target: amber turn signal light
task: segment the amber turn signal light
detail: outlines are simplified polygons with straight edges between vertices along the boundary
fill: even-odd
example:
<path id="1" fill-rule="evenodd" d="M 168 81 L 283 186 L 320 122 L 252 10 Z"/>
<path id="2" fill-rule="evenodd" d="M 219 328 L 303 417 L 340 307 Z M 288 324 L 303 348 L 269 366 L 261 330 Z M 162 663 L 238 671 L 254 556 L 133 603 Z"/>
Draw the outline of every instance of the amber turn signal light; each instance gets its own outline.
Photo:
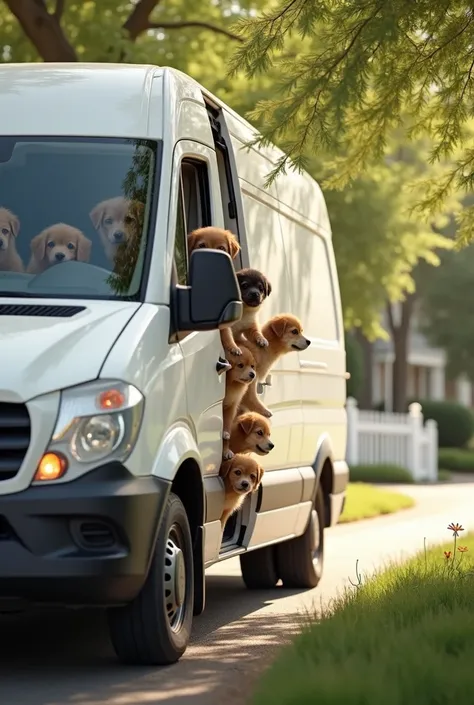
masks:
<path id="1" fill-rule="evenodd" d="M 125 402 L 125 397 L 123 393 L 116 389 L 111 389 L 101 393 L 98 398 L 98 405 L 100 409 L 105 410 L 116 410 L 121 409 Z"/>
<path id="2" fill-rule="evenodd" d="M 52 452 L 47 452 L 42 458 L 39 464 L 36 472 L 34 478 L 35 481 L 50 481 L 59 479 L 64 475 L 67 469 L 67 460 L 63 455 Z"/>

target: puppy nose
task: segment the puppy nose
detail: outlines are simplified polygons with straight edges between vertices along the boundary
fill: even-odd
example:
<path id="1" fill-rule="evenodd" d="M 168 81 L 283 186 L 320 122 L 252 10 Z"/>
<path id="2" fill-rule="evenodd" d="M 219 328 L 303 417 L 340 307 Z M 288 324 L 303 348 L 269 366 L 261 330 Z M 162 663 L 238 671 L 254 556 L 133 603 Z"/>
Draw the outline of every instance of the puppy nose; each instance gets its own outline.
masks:
<path id="1" fill-rule="evenodd" d="M 274 444 L 271 442 L 269 442 L 268 445 L 269 450 L 272 450 L 274 448 Z"/>
<path id="2" fill-rule="evenodd" d="M 64 260 L 65 256 L 65 254 L 61 252 L 59 252 L 55 254 L 55 257 L 56 261 L 60 261 Z"/>
<path id="3" fill-rule="evenodd" d="M 249 376 L 249 378 L 253 380 L 255 378 L 256 374 L 254 371 L 250 371 Z"/>
<path id="4" fill-rule="evenodd" d="M 250 483 L 249 482 L 244 480 L 243 482 L 242 480 L 241 487 L 245 490 L 246 490 L 250 487 Z"/>
<path id="5" fill-rule="evenodd" d="M 6 245 L 3 239 L 0 239 L 0 250 L 6 249 Z"/>
<path id="6" fill-rule="evenodd" d="M 305 339 L 305 340 L 308 347 L 311 343 L 312 342 L 308 339 Z"/>
<path id="7" fill-rule="evenodd" d="M 253 300 L 258 300 L 260 297 L 260 295 L 258 291 L 252 291 L 254 292 L 250 292 L 250 298 Z"/>
<path id="8" fill-rule="evenodd" d="M 113 235 L 115 242 L 121 242 L 124 238 L 124 232 L 122 231 L 115 231 Z"/>

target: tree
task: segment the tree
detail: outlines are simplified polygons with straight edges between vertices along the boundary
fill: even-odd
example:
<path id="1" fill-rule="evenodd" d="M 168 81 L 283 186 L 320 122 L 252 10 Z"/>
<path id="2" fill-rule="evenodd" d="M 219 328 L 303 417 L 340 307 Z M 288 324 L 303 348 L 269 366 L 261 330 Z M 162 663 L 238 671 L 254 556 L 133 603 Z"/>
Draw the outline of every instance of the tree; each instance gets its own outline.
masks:
<path id="1" fill-rule="evenodd" d="M 305 166 L 312 149 L 323 147 L 339 155 L 338 168 L 331 176 L 331 183 L 341 186 L 365 169 L 372 161 L 383 157 L 390 132 L 401 125 L 408 125 L 410 138 L 429 133 L 433 141 L 429 157 L 434 163 L 445 156 L 454 159 L 450 170 L 428 184 L 420 204 L 431 214 L 452 191 L 471 190 L 474 184 L 474 143 L 467 124 L 473 113 L 474 87 L 473 79 L 474 61 L 472 46 L 474 31 L 474 9 L 463 0 L 419 1 L 405 0 L 350 2 L 327 0 L 281 0 L 259 16 L 241 20 L 236 30 L 245 41 L 236 49 L 231 66 L 233 73 L 243 70 L 249 78 L 273 66 L 281 78 L 272 96 L 260 102 L 252 114 L 264 127 L 264 138 L 278 143 L 286 154 L 276 166 L 272 176 L 292 162 L 295 167 Z M 474 235 L 474 213 L 471 207 L 459 215 L 461 241 Z M 296 61 L 285 58 L 285 47 L 296 38 L 302 41 Z"/>

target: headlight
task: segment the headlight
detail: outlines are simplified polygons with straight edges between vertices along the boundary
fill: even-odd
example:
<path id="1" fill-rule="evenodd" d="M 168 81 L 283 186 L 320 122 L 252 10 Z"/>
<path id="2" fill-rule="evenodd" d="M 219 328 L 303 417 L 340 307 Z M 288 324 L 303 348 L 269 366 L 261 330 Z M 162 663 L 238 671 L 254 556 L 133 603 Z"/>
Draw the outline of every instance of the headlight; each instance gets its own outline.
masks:
<path id="1" fill-rule="evenodd" d="M 123 461 L 131 452 L 137 438 L 143 413 L 144 399 L 141 393 L 131 385 L 114 381 L 98 381 L 62 391 L 59 415 L 48 451 L 65 454 L 73 462 L 94 464 L 105 459 Z"/>

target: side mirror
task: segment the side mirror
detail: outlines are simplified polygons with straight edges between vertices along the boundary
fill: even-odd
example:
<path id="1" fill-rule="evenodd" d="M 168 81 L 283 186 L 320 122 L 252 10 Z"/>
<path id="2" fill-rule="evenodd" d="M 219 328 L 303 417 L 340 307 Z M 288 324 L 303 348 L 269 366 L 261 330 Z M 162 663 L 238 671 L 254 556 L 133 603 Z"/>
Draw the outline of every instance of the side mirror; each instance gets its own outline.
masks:
<path id="1" fill-rule="evenodd" d="M 176 313 L 177 318 L 176 323 L 177 332 L 184 331 L 202 331 L 220 329 L 230 326 L 241 318 L 243 307 L 238 282 L 230 256 L 224 251 L 203 248 L 193 251 L 190 258 L 189 277 L 190 286 L 184 287 L 179 285 L 176 289 L 177 300 Z"/>

